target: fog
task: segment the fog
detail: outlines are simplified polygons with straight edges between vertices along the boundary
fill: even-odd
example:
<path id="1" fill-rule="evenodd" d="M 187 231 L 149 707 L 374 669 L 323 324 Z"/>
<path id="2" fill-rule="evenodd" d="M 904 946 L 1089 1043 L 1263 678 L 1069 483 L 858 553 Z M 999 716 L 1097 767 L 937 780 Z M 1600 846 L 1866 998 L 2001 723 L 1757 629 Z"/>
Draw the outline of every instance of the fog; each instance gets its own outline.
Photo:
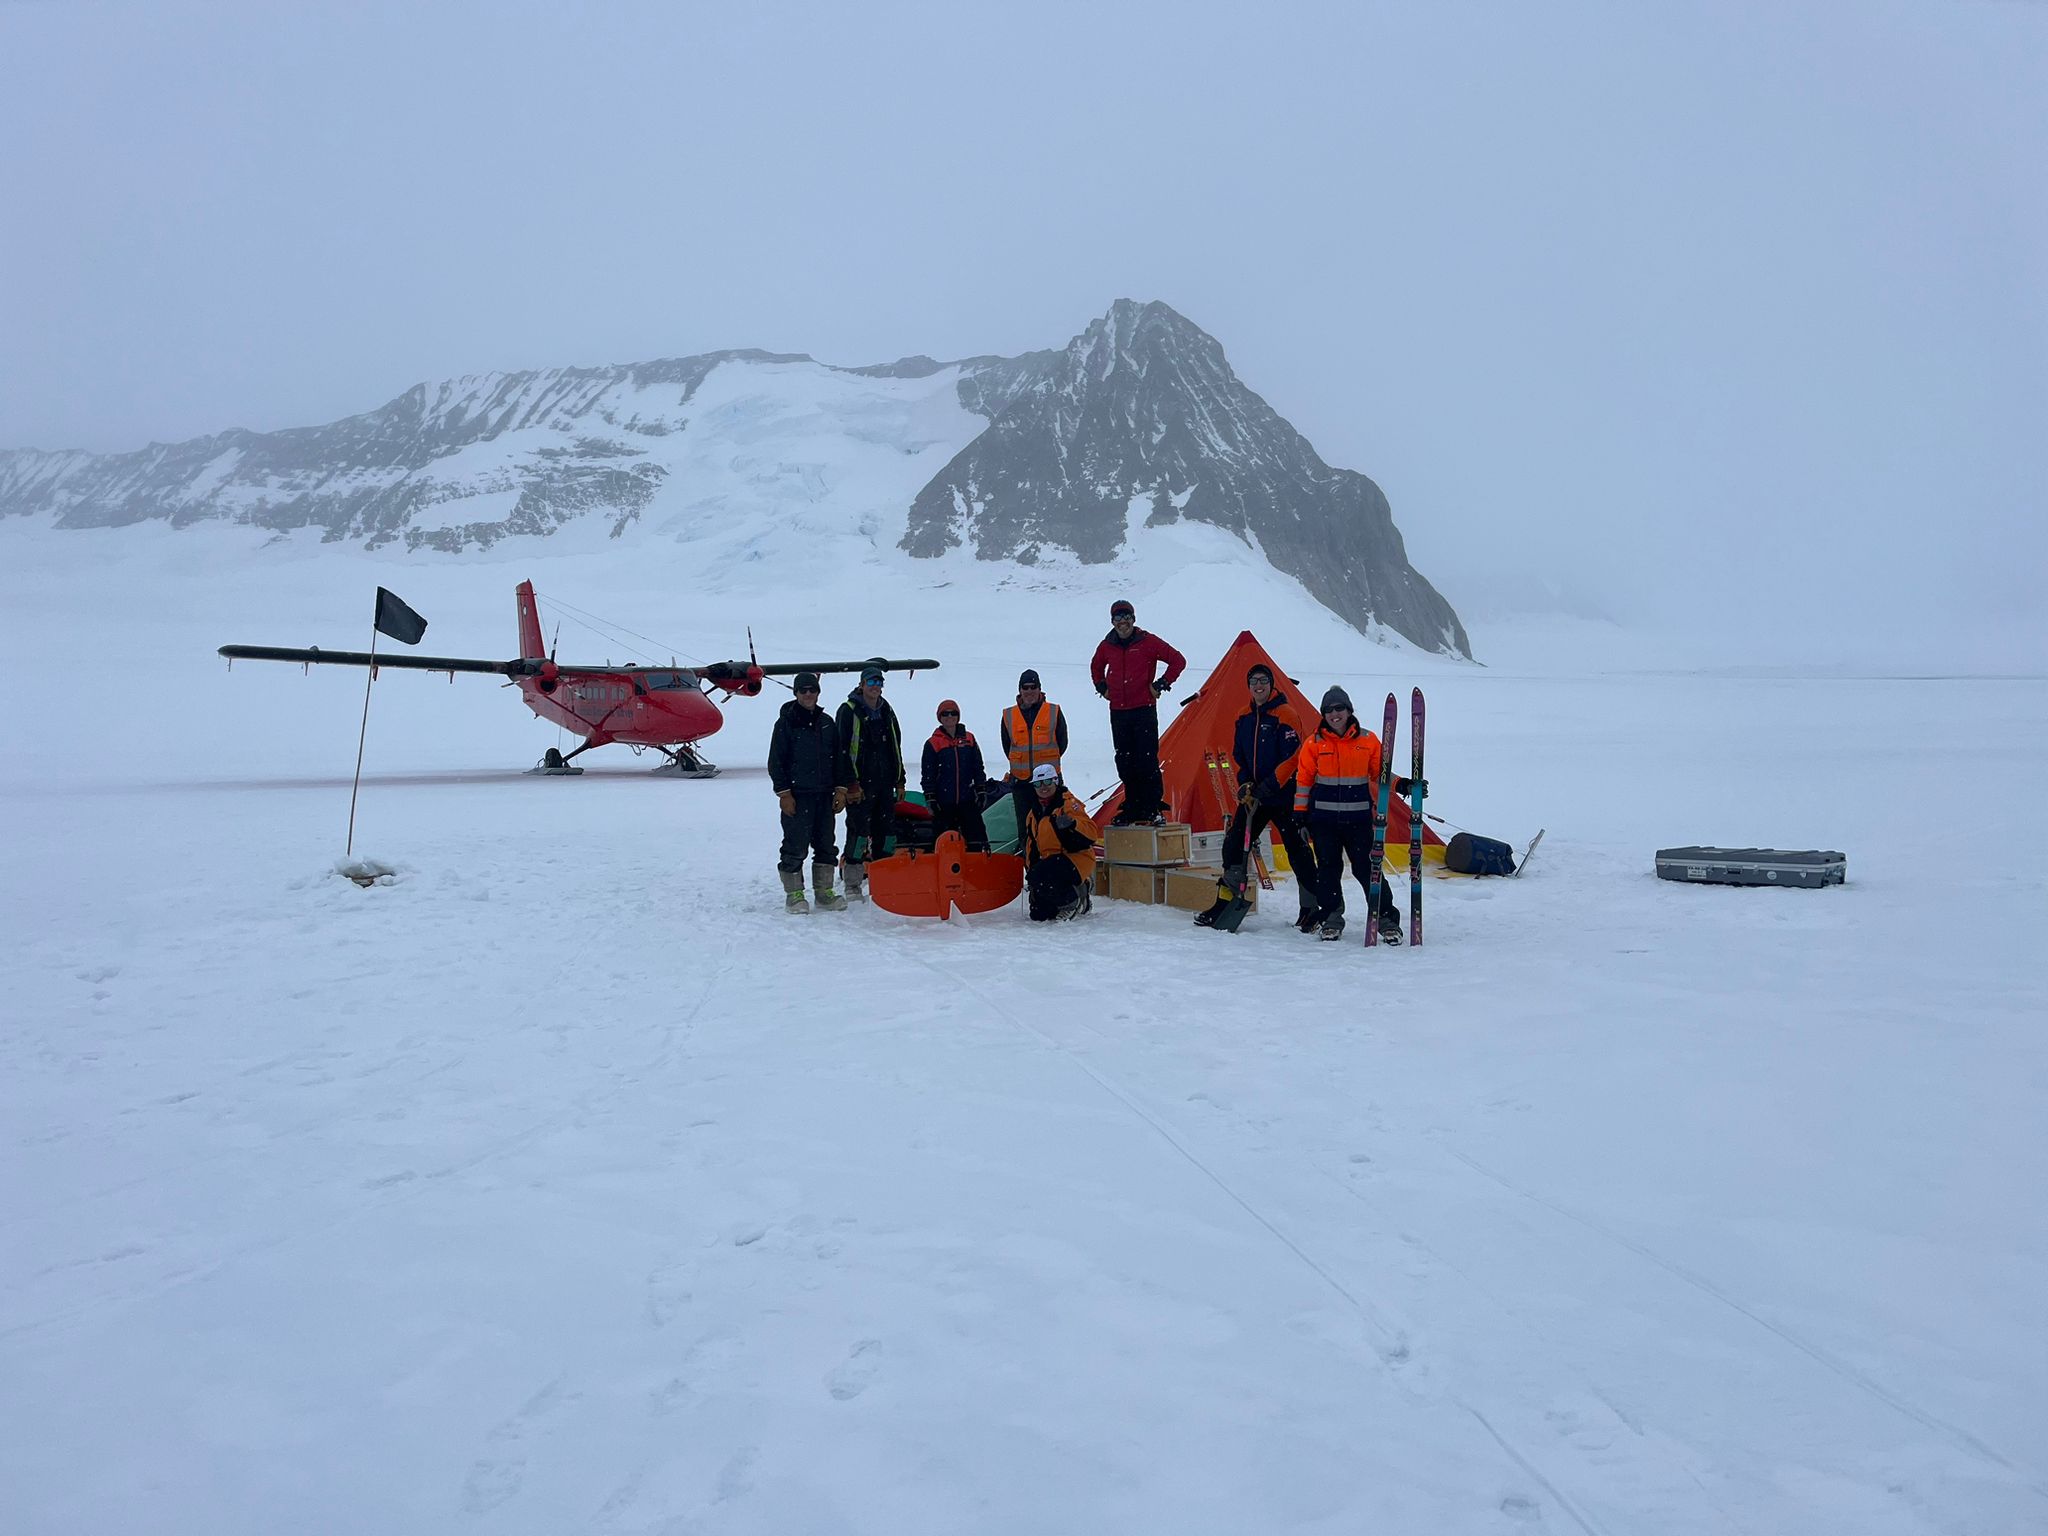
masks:
<path id="1" fill-rule="evenodd" d="M 1529 608 L 1704 633 L 1751 660 L 1843 643 L 1898 661 L 1957 650 L 2048 669 L 2038 592 L 2048 565 L 2048 6 L 1987 1 L 1575 4 L 922 6 L 0 4 L 0 445 L 121 449 L 223 429 L 306 425 L 376 406 L 422 378 L 760 346 L 851 364 L 1056 347 L 1122 296 L 1167 301 L 1220 339 L 1237 370 L 1332 461 L 1383 484 L 1417 563 L 1476 626 Z"/>

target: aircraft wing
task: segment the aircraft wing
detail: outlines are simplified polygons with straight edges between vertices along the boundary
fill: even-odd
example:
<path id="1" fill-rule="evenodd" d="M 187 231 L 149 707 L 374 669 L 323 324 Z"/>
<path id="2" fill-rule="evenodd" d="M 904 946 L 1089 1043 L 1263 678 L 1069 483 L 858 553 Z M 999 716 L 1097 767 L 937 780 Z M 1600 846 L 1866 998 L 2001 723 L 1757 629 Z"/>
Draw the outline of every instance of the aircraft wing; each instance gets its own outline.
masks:
<path id="1" fill-rule="evenodd" d="M 238 645 L 219 646 L 219 654 L 231 659 L 255 659 L 315 664 L 334 664 L 442 672 L 486 673 L 516 678 L 539 675 L 547 663 L 537 657 L 500 662 L 480 659 L 433 657 L 409 654 L 356 652 Z"/>
<path id="2" fill-rule="evenodd" d="M 708 680 L 718 684 L 727 678 L 743 679 L 753 672 L 764 676 L 793 675 L 799 672 L 833 673 L 858 672 L 874 666 L 887 671 L 911 672 L 937 669 L 941 664 L 935 659 L 892 659 L 873 657 L 860 660 L 774 664 L 744 663 L 733 661 L 715 663 L 693 669 Z"/>

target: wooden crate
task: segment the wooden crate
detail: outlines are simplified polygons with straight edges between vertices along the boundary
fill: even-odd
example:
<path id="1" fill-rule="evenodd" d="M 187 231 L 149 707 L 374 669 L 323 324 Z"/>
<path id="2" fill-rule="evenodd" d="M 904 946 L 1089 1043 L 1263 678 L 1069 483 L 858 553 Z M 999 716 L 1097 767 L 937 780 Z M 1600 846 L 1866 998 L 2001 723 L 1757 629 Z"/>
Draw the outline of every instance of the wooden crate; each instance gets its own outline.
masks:
<path id="1" fill-rule="evenodd" d="M 1159 827 L 1140 825 L 1106 828 L 1104 838 L 1105 857 L 1112 865 L 1163 867 L 1185 865 L 1191 858 L 1191 832 L 1185 823 L 1170 823 Z"/>
<path id="2" fill-rule="evenodd" d="M 1189 864 L 1213 869 L 1220 867 L 1228 830 L 1192 833 Z M 1257 841 L 1259 849 L 1270 867 L 1286 868 L 1285 862 L 1278 862 L 1277 846 L 1270 826 L 1262 831 Z"/>
<path id="3" fill-rule="evenodd" d="M 1189 911 L 1204 911 L 1215 902 L 1219 894 L 1217 874 L 1212 870 L 1192 867 L 1164 871 L 1164 899 L 1166 905 Z M 1247 886 L 1246 893 L 1252 910 L 1256 911 L 1260 890 L 1254 877 Z"/>
<path id="4" fill-rule="evenodd" d="M 1165 898 L 1165 879 L 1167 871 L 1149 866 L 1106 864 L 1101 867 L 1107 871 L 1107 894 L 1110 898 L 1152 904 L 1164 903 Z"/>

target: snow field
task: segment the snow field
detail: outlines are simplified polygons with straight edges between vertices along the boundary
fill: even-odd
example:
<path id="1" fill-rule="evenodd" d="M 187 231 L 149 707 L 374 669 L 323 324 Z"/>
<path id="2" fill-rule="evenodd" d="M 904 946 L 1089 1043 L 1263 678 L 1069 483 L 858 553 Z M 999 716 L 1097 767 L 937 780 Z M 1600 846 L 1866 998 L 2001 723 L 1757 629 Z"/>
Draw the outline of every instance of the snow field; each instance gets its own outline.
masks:
<path id="1" fill-rule="evenodd" d="M 20 742 L 0 891 L 0 1135 L 0 1481 L 18 1531 L 746 1531 L 2011 1532 L 2048 1521 L 2043 1092 L 2042 878 L 2002 851 L 2042 845 L 2048 692 L 2041 684 L 1473 670 L 1366 644 L 1190 544 L 1131 593 L 1201 675 L 1247 622 L 1309 690 L 1429 692 L 1433 804 L 1475 830 L 1544 843 L 1525 880 L 1429 883 L 1425 948 L 1371 952 L 1294 935 L 1287 891 L 1236 938 L 1196 932 L 1182 914 L 1103 902 L 1079 925 L 780 912 L 763 753 L 774 701 L 733 701 L 712 782 L 652 778 L 620 748 L 578 780 L 519 775 L 556 734 L 483 679 L 386 676 L 377 685 L 357 850 L 402 866 L 397 884 L 365 891 L 335 877 L 362 676 L 218 663 L 222 641 L 355 646 L 378 579 L 430 617 L 429 652 L 509 656 L 518 577 L 664 638 L 722 640 L 751 618 L 764 652 L 934 654 L 944 670 L 889 686 L 913 740 L 949 694 L 988 742 L 1019 665 L 1036 664 L 1073 715 L 1081 788 L 1110 780 L 1107 732 L 1080 672 L 1105 620 L 1100 572 L 997 584 L 965 562 L 915 589 L 881 576 L 824 623 L 760 590 L 694 594 L 688 573 L 585 556 L 403 564 L 285 549 L 208 556 L 172 536 L 85 570 L 109 544 L 41 548 L 0 575 L 27 657 L 0 686 L 13 720 L 61 722 Z M 1821 892 L 1695 890 L 1651 878 L 1651 850 L 1691 840 L 1844 848 L 1851 884 Z M 1950 846 L 1942 777 L 1964 766 L 1978 834 Z M 1941 744 L 1934 765 L 1898 756 L 1918 734 Z"/>

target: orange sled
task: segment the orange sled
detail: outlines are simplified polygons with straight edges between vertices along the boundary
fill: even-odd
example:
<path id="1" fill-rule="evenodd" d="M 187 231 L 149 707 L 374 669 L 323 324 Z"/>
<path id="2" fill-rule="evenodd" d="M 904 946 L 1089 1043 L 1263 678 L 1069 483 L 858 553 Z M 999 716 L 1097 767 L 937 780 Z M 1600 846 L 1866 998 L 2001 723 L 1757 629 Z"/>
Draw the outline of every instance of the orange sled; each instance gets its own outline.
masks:
<path id="1" fill-rule="evenodd" d="M 869 895 L 879 907 L 900 915 L 948 919 L 954 907 L 965 915 L 995 910 L 1014 900 L 1024 885 L 1023 860 L 1018 855 L 970 852 L 960 832 L 942 833 L 932 851 L 902 850 L 866 866 Z"/>

